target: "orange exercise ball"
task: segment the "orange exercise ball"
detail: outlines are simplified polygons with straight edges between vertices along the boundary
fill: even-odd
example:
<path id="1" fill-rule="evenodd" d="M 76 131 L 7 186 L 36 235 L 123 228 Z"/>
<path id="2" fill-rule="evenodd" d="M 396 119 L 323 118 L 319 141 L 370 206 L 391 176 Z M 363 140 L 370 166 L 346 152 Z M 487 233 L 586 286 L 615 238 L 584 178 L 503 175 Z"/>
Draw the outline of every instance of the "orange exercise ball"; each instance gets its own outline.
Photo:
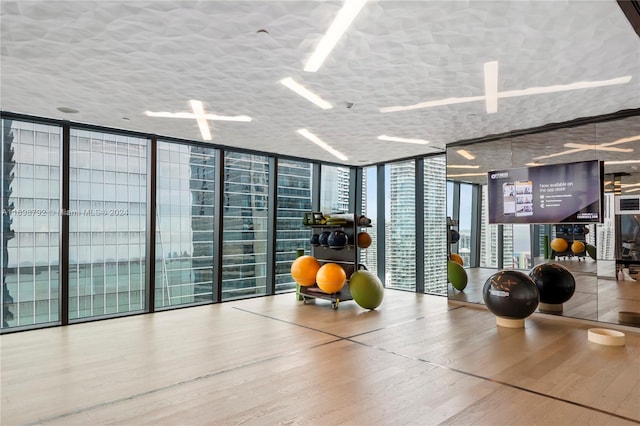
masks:
<path id="1" fill-rule="evenodd" d="M 346 282 L 346 273 L 342 267 L 335 263 L 328 263 L 321 266 L 316 275 L 315 279 L 318 286 L 321 290 L 327 293 L 336 293 L 342 289 Z"/>
<path id="2" fill-rule="evenodd" d="M 316 280 L 316 275 L 321 266 L 317 259 L 315 257 L 308 255 L 304 255 L 295 259 L 291 267 L 291 275 L 295 282 L 303 286 L 310 286 L 314 284 Z"/>
<path id="3" fill-rule="evenodd" d="M 574 241 L 571 246 L 571 251 L 576 255 L 584 252 L 586 248 L 585 244 L 581 241 Z"/>
<path id="4" fill-rule="evenodd" d="M 450 260 L 455 262 L 461 265 L 462 267 L 464 264 L 464 262 L 462 258 L 459 254 L 455 253 L 451 253 L 450 258 Z"/>
<path id="5" fill-rule="evenodd" d="M 372 239 L 369 233 L 365 232 L 359 232 L 357 235 L 357 244 L 359 248 L 363 248 L 364 249 L 368 248 L 371 244 L 372 243 Z"/>
<path id="6" fill-rule="evenodd" d="M 558 253 L 562 253 L 568 250 L 569 246 L 567 242 L 564 238 L 556 238 L 550 242 L 551 249 Z"/>

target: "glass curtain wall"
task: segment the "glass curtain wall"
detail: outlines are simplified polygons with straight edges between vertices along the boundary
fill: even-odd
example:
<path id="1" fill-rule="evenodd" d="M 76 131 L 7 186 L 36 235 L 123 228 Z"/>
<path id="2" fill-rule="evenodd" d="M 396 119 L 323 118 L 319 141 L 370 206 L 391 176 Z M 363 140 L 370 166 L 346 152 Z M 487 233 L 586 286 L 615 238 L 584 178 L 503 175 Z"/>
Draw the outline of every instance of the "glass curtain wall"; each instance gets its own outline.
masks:
<path id="1" fill-rule="evenodd" d="M 460 184 L 459 207 L 459 222 L 458 229 L 460 236 L 460 238 L 457 244 L 457 253 L 462 257 L 464 264 L 467 268 L 471 266 L 471 251 L 472 215 L 472 185 L 462 183 Z"/>
<path id="2" fill-rule="evenodd" d="M 446 242 L 447 238 L 446 232 L 446 155 L 424 158 L 424 265 L 425 275 L 424 280 L 425 292 L 446 295 L 447 291 L 447 270 L 446 266 L 447 252 Z"/>
<path id="3" fill-rule="evenodd" d="M 296 284 L 291 277 L 290 271 L 292 262 L 296 259 L 296 249 L 303 249 L 307 255 L 310 251 L 311 228 L 303 226 L 302 221 L 305 212 L 311 212 L 312 208 L 311 190 L 312 186 L 312 167 L 311 163 L 280 159 L 278 163 L 277 194 L 276 253 L 275 278 L 276 294 L 296 289 Z"/>
<path id="4" fill-rule="evenodd" d="M 214 221 L 215 179 L 215 163 L 217 150 L 193 145 L 184 145 L 158 141 L 157 147 L 156 230 L 155 304 L 157 308 L 213 301 Z"/>
<path id="5" fill-rule="evenodd" d="M 248 297 L 266 294 L 267 246 L 269 167 L 267 157 L 257 155 L 225 151 L 224 166 L 223 244 L 222 265 L 222 301 L 243 297 Z"/>
<path id="6" fill-rule="evenodd" d="M 498 268 L 498 248 L 500 244 L 498 236 L 498 225 L 490 224 L 488 222 L 488 202 L 487 185 L 482 185 L 481 210 L 481 234 L 480 267 Z"/>
<path id="7" fill-rule="evenodd" d="M 385 245 L 386 249 L 385 258 L 385 277 L 386 287 L 404 290 L 415 290 L 416 284 L 416 241 L 415 234 L 416 230 L 415 217 L 416 212 L 415 205 L 415 160 L 404 161 L 385 165 L 386 179 L 385 198 L 386 202 Z"/>
<path id="8" fill-rule="evenodd" d="M 2 213 L 0 227 L 0 240 L 2 244 L 2 262 L 0 269 L 2 280 L 1 304 L 2 308 L 2 328 L 9 328 L 56 322 L 60 320 L 59 280 L 60 184 L 61 178 L 60 165 L 62 136 L 61 127 L 8 120 L 2 120 L 1 187 Z"/>
<path id="9" fill-rule="evenodd" d="M 378 200 L 377 193 L 377 167 L 365 167 L 362 172 L 362 214 L 371 219 L 372 223 L 371 227 L 359 229 L 359 232 L 369 232 L 372 241 L 370 246 L 365 249 L 361 249 L 359 254 L 360 258 L 359 262 L 365 265 L 368 270 L 377 276 L 377 227 L 378 223 L 377 212 L 377 204 Z"/>
<path id="10" fill-rule="evenodd" d="M 143 310 L 145 306 L 145 262 L 146 214 L 147 140 L 128 136 L 71 129 L 70 143 L 69 271 L 69 320 Z"/>

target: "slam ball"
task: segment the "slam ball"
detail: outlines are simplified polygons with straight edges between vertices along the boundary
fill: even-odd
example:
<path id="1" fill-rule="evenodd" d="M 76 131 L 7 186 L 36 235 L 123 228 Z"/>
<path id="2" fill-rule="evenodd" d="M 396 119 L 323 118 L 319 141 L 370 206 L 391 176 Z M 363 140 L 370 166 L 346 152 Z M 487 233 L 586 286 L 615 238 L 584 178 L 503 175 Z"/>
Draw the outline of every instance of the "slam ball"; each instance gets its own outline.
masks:
<path id="1" fill-rule="evenodd" d="M 372 243 L 372 239 L 369 233 L 365 232 L 359 232 L 357 235 L 357 244 L 359 248 L 365 249 L 369 247 Z"/>
<path id="2" fill-rule="evenodd" d="M 454 244 L 458 242 L 460 238 L 460 236 L 459 232 L 453 229 L 451 229 L 448 234 L 449 238 L 449 243 Z"/>
<path id="3" fill-rule="evenodd" d="M 531 278 L 525 274 L 519 271 L 509 270 L 503 270 L 494 274 L 487 279 L 483 288 L 483 299 L 488 309 L 496 316 L 511 319 L 524 319 L 533 313 L 537 308 L 539 301 L 539 293 L 538 288 Z"/>
<path id="4" fill-rule="evenodd" d="M 576 286 L 575 279 L 568 269 L 561 265 L 556 263 L 544 263 L 536 266 L 530 271 L 529 276 L 536 285 L 539 291 L 540 299 L 540 303 L 553 304 L 561 304 L 567 301 L 573 296 Z"/>

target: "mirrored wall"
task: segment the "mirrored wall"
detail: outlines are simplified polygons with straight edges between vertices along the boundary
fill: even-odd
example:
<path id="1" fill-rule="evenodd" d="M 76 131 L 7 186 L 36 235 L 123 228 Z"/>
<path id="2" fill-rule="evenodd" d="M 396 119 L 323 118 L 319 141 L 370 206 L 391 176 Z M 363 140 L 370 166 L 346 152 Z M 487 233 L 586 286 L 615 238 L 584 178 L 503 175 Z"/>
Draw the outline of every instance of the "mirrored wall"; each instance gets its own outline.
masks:
<path id="1" fill-rule="evenodd" d="M 570 270 L 576 281 L 576 289 L 570 300 L 564 303 L 562 311 L 555 313 L 569 317 L 619 324 L 619 312 L 640 312 L 640 278 L 634 261 L 620 261 L 620 250 L 635 251 L 640 245 L 639 236 L 625 231 L 616 212 L 616 201 L 622 196 L 640 195 L 640 115 L 463 145 L 450 146 L 447 151 L 447 214 L 453 221 L 453 228 L 460 233 L 460 240 L 451 246 L 451 251 L 461 256 L 469 279 L 467 287 L 461 292 L 448 285 L 448 297 L 452 300 L 483 304 L 482 288 L 488 277 L 502 269 L 516 269 L 528 273 L 535 265 L 545 262 L 556 262 Z M 587 161 L 604 161 L 604 178 L 603 221 L 577 228 L 583 242 L 595 248 L 591 255 L 585 251 L 577 255 L 567 252 L 561 257 L 549 247 L 550 241 L 573 233 L 573 226 L 562 227 L 557 224 L 489 224 L 487 186 L 488 172 L 492 171 Z M 631 220 L 631 226 L 640 219 L 639 215 Z"/>

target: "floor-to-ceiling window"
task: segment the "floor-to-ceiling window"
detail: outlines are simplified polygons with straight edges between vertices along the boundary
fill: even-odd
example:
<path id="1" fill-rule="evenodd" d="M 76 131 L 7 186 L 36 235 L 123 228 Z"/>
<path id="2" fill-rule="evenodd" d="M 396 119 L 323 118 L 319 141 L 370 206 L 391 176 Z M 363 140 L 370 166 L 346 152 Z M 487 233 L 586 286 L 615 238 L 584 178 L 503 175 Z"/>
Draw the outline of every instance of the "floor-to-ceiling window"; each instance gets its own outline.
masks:
<path id="1" fill-rule="evenodd" d="M 345 213 L 349 212 L 350 198 L 349 190 L 350 178 L 350 172 L 348 167 L 327 166 L 323 165 L 321 167 L 320 192 L 320 211 L 326 214 L 333 212 L 341 212 Z"/>
<path id="2" fill-rule="evenodd" d="M 276 239 L 276 260 L 275 271 L 276 293 L 294 290 L 297 284 L 292 280 L 290 272 L 291 264 L 296 259 L 296 249 L 303 249 L 308 255 L 310 247 L 311 228 L 304 226 L 302 220 L 305 213 L 310 213 L 312 209 L 312 200 L 311 196 L 312 184 L 312 167 L 311 163 L 280 159 L 278 163 L 277 196 Z"/>
<path id="3" fill-rule="evenodd" d="M 62 132 L 60 127 L 8 120 L 2 120 L 1 187 L 2 211 L 0 231 L 0 240 L 2 244 L 2 261 L 1 267 L 2 285 L 1 303 L 2 309 L 2 328 L 9 328 L 56 322 L 60 320 L 59 265 L 60 211 L 60 153 L 62 142 Z"/>
<path id="4" fill-rule="evenodd" d="M 71 129 L 70 141 L 69 220 L 69 319 L 76 319 L 144 310 L 145 305 L 145 258 L 147 162 L 147 140 L 130 136 Z"/>
<path id="5" fill-rule="evenodd" d="M 215 170 L 216 150 L 196 145 L 184 145 L 160 141 L 157 145 L 156 233 L 155 302 L 156 307 L 162 307 L 213 301 L 214 256 L 214 230 Z"/>
<path id="6" fill-rule="evenodd" d="M 268 203 L 269 171 L 268 158 L 264 156 L 226 151 L 224 161 L 223 245 L 222 268 L 222 300 L 266 294 Z"/>
<path id="7" fill-rule="evenodd" d="M 385 169 L 387 178 L 385 183 L 386 219 L 385 228 L 386 232 L 385 239 L 385 281 L 387 287 L 406 290 L 416 290 L 416 241 L 415 234 L 416 230 L 415 175 L 415 160 L 401 162 L 386 164 Z"/>
<path id="8" fill-rule="evenodd" d="M 481 223 L 480 227 L 481 231 L 480 267 L 498 268 L 498 249 L 501 245 L 501 241 L 498 234 L 500 225 L 490 224 L 488 222 L 488 202 L 487 185 L 482 185 L 481 210 Z"/>
<path id="9" fill-rule="evenodd" d="M 446 220 L 446 156 L 429 157 L 424 159 L 424 179 L 423 183 L 424 191 L 424 267 L 425 273 L 424 280 L 425 292 L 446 295 L 447 291 L 447 275 L 446 262 L 447 252 L 446 241 L 447 237 Z"/>
<path id="10" fill-rule="evenodd" d="M 458 227 L 459 235 L 459 240 L 457 244 L 458 253 L 462 258 L 465 266 L 467 267 L 471 266 L 471 253 L 472 247 L 471 243 L 472 223 L 472 211 L 473 207 L 472 202 L 472 185 L 464 183 L 460 184 L 459 207 L 459 223 Z"/>
<path id="11" fill-rule="evenodd" d="M 378 197 L 377 196 L 377 167 L 365 167 L 362 172 L 362 214 L 372 220 L 372 226 L 359 229 L 359 232 L 366 232 L 370 234 L 371 240 L 371 245 L 367 248 L 360 248 L 360 263 L 364 265 L 371 272 L 377 275 L 377 227 L 378 223 L 377 210 Z"/>

